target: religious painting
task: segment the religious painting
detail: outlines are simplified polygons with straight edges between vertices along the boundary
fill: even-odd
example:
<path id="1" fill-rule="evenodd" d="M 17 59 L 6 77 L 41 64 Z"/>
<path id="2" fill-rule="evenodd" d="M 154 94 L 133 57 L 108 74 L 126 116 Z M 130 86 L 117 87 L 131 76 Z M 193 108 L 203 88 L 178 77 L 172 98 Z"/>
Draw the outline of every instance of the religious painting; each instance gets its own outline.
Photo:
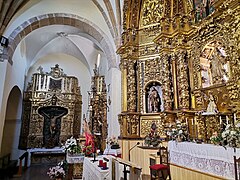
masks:
<path id="1" fill-rule="evenodd" d="M 61 88 L 62 82 L 61 78 L 60 80 L 57 80 L 50 78 L 50 82 L 49 89 L 54 90 L 60 90 Z"/>
<path id="2" fill-rule="evenodd" d="M 162 89 L 159 83 L 157 82 L 153 82 L 148 85 L 146 89 L 146 112 L 149 113 L 155 113 L 163 111 L 163 104 L 162 93 Z"/>
<path id="3" fill-rule="evenodd" d="M 215 84 L 221 84 L 227 82 L 229 78 L 229 63 L 226 58 L 227 56 L 223 46 L 221 42 L 213 41 L 204 46 L 200 56 L 201 76 L 202 82 L 202 86 L 203 88 L 208 87 Z"/>
<path id="4" fill-rule="evenodd" d="M 194 1 L 195 15 L 196 22 L 197 22 L 203 19 L 209 15 L 209 14 L 213 13 L 214 9 L 213 3 L 214 5 L 214 0 L 194 0 Z"/>

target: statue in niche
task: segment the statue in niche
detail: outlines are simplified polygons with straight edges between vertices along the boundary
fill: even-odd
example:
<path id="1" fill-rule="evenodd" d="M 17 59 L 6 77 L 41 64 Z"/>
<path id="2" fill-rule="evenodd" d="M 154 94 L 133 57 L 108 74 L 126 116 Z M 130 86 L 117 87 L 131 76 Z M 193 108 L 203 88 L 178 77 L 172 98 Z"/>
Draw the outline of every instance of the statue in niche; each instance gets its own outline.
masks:
<path id="1" fill-rule="evenodd" d="M 68 113 L 68 110 L 65 108 L 60 106 L 56 106 L 57 99 L 56 95 L 53 95 L 52 100 L 52 105 L 39 108 L 38 113 L 44 117 L 43 136 L 43 146 L 47 148 L 52 148 L 60 145 L 59 140 L 60 135 L 61 131 L 61 117 L 62 117 Z"/>
<path id="2" fill-rule="evenodd" d="M 153 86 L 150 89 L 150 91 L 148 97 L 148 112 L 152 113 L 156 112 L 160 112 L 161 110 L 161 99 L 159 93 L 156 88 L 157 87 Z"/>
<path id="3" fill-rule="evenodd" d="M 214 95 L 210 94 L 209 99 L 209 103 L 207 107 L 207 112 L 210 113 L 217 113 L 218 112 L 214 97 L 212 96 Z"/>

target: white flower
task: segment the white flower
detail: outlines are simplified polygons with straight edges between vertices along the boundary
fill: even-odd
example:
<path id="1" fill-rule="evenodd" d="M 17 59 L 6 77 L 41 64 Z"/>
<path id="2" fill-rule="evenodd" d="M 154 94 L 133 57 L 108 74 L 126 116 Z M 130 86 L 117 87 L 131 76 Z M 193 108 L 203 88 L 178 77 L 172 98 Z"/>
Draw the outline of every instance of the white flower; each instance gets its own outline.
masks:
<path id="1" fill-rule="evenodd" d="M 181 130 L 179 130 L 179 134 L 182 134 L 184 132 Z"/>
<path id="2" fill-rule="evenodd" d="M 51 179 L 53 179 L 60 176 L 63 177 L 65 176 L 65 172 L 63 168 L 61 166 L 57 165 L 57 166 L 49 168 L 49 171 L 47 173 Z"/>
<path id="3" fill-rule="evenodd" d="M 237 122 L 236 127 L 240 128 L 240 123 L 238 123 Z"/>
<path id="4" fill-rule="evenodd" d="M 226 130 L 230 128 L 231 126 L 232 125 L 228 124 L 225 129 Z"/>
<path id="5" fill-rule="evenodd" d="M 228 134 L 224 131 L 222 134 L 222 136 L 224 139 L 227 135 Z"/>

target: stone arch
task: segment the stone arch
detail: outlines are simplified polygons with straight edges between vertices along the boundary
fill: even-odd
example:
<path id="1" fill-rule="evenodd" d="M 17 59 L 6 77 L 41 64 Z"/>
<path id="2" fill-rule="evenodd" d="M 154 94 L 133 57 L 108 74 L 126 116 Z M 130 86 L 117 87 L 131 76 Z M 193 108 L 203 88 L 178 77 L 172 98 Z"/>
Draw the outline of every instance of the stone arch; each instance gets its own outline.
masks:
<path id="1" fill-rule="evenodd" d="M 108 60 L 108 68 L 117 67 L 115 52 L 109 39 L 107 36 L 99 27 L 88 20 L 79 16 L 73 14 L 59 13 L 52 13 L 50 14 L 46 14 L 31 18 L 24 22 L 13 31 L 8 38 L 9 38 L 9 45 L 7 49 L 5 49 L 6 53 L 7 53 L 9 58 L 8 59 L 9 63 L 12 64 L 12 57 L 18 45 L 21 41 L 23 39 L 29 34 L 33 31 L 39 28 L 51 25 L 56 25 L 58 24 L 72 26 L 77 28 L 81 30 L 92 37 L 100 44 L 102 48 L 105 53 Z"/>
<path id="2" fill-rule="evenodd" d="M 6 109 L 6 113 L 4 126 L 3 131 L 3 137 L 2 142 L 1 153 L 4 154 L 11 153 L 11 159 L 16 159 L 20 156 L 20 152 L 18 149 L 18 143 L 20 134 L 21 124 L 21 120 L 22 100 L 22 95 L 21 91 L 18 86 L 14 86 L 11 90 L 8 96 Z"/>

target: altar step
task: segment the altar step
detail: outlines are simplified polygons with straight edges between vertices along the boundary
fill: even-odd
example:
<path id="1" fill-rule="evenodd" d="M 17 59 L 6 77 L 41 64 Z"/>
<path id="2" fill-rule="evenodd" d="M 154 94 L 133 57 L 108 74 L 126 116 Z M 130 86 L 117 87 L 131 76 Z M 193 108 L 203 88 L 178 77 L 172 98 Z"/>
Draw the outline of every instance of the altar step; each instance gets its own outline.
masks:
<path id="1" fill-rule="evenodd" d="M 44 164 L 58 164 L 56 163 L 60 162 L 65 159 L 65 153 L 63 152 L 32 152 L 31 155 L 31 165 Z"/>

